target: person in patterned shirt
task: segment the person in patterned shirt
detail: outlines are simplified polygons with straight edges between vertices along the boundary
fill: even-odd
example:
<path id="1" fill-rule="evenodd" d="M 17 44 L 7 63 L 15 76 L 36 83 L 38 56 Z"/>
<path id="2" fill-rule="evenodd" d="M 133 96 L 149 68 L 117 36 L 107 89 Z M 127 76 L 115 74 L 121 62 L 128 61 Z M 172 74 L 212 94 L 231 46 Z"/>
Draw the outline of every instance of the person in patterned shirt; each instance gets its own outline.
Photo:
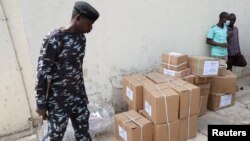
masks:
<path id="1" fill-rule="evenodd" d="M 47 141 L 62 141 L 69 119 L 71 119 L 77 141 L 92 141 L 88 131 L 89 127 L 88 119 L 90 114 L 88 108 L 87 109 L 88 99 L 85 89 L 82 68 L 83 60 L 85 53 L 86 39 L 84 35 L 92 30 L 92 26 L 99 16 L 98 11 L 86 2 L 79 1 L 75 3 L 70 24 L 69 26 L 57 29 L 51 32 L 44 38 L 38 61 L 37 73 L 36 88 L 35 87 L 37 108 L 36 112 L 44 119 L 48 119 L 48 133 L 44 136 L 42 140 Z"/>
<path id="2" fill-rule="evenodd" d="M 232 67 L 235 66 L 240 67 L 244 67 L 248 64 L 247 63 L 245 59 L 245 58 L 241 52 L 239 41 L 239 32 L 238 27 L 237 27 L 234 25 L 236 21 L 236 15 L 232 13 L 229 16 L 230 23 L 228 27 L 228 29 L 230 33 L 230 35 L 228 39 L 228 58 L 227 65 L 228 65 L 227 69 L 232 71 Z"/>

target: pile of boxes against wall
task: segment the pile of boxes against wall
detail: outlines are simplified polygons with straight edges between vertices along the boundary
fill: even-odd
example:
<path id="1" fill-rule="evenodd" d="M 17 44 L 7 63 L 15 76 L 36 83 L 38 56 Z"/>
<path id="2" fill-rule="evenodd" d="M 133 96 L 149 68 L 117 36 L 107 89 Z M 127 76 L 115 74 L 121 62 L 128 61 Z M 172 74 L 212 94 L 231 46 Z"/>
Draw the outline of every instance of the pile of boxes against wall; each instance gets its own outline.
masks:
<path id="1" fill-rule="evenodd" d="M 162 62 L 158 69 L 158 72 L 151 73 L 144 75 L 132 75 L 123 77 L 123 98 L 128 104 L 130 110 L 116 115 L 116 138 L 120 141 L 184 141 L 196 137 L 197 127 L 197 117 L 206 114 L 207 109 L 216 110 L 227 107 L 234 104 L 235 98 L 237 78 L 232 72 L 226 70 L 226 66 L 225 62 L 212 58 L 201 56 L 190 56 L 178 53 L 164 53 L 162 56 Z"/>

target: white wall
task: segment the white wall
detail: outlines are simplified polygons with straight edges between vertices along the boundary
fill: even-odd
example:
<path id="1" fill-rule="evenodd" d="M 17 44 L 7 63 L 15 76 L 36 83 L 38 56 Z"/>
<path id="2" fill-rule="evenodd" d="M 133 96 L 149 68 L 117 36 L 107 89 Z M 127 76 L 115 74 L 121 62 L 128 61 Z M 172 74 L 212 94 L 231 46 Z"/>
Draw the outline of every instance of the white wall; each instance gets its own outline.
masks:
<path id="1" fill-rule="evenodd" d="M 18 0 L 2 0 L 0 3 L 0 60 L 0 110 L 0 137 L 14 132 L 18 132 L 22 130 L 28 129 L 32 127 L 32 123 L 29 119 L 35 114 L 34 85 L 34 82 L 32 76 L 33 71 L 32 70 L 29 54 L 28 47 L 26 40 L 21 13 L 20 5 Z"/>
<path id="2" fill-rule="evenodd" d="M 117 106 L 121 106 L 119 98 L 121 85 L 121 76 L 132 73 L 145 73 L 154 70 L 160 61 L 161 53 L 173 51 L 189 54 L 204 55 L 208 55 L 209 48 L 205 43 L 206 35 L 209 27 L 218 22 L 218 17 L 220 12 L 225 11 L 236 13 L 238 19 L 236 23 L 240 31 L 240 40 L 242 51 L 248 58 L 250 62 L 250 43 L 248 41 L 250 30 L 248 27 L 250 19 L 249 11 L 250 1 L 246 0 L 237 1 L 235 0 L 190 0 L 188 1 L 180 0 L 95 0 L 86 0 L 90 3 L 100 12 L 101 16 L 95 24 L 92 33 L 87 35 L 87 44 L 86 55 L 84 59 L 84 73 L 87 91 L 91 98 L 104 98 L 108 101 L 117 102 Z M 0 63 L 0 113 L 0 137 L 7 134 L 27 129 L 32 126 L 28 118 L 32 116 L 36 118 L 34 92 L 35 74 L 40 47 L 42 39 L 46 33 L 54 29 L 68 24 L 70 20 L 74 0 L 1 0 L 0 15 L 0 58 L 2 61 Z M 245 75 L 250 73 L 249 69 L 240 72 Z M 4 20 L 6 15 L 8 20 Z"/>
<path id="3" fill-rule="evenodd" d="M 248 27 L 250 19 L 249 11 L 250 1 L 246 0 L 238 1 L 234 0 L 172 0 L 86 0 L 100 11 L 100 19 L 94 24 L 94 29 L 87 37 L 87 44 L 86 55 L 84 59 L 84 71 L 88 95 L 95 94 L 109 100 L 112 95 L 113 88 L 121 88 L 121 75 L 138 72 L 146 72 L 151 70 L 159 64 L 162 52 L 168 52 L 172 51 L 190 54 L 203 55 L 208 55 L 208 47 L 205 43 L 206 36 L 209 26 L 218 23 L 219 13 L 223 11 L 234 12 L 237 16 L 237 22 L 240 32 L 240 40 L 242 49 L 245 55 L 249 55 L 250 47 L 250 42 L 248 42 L 248 37 L 250 30 Z M 40 0 L 38 1 L 30 0 L 21 1 L 23 19 L 29 47 L 33 69 L 35 70 L 39 51 L 42 39 L 46 33 L 54 29 L 69 23 L 74 0 Z"/>

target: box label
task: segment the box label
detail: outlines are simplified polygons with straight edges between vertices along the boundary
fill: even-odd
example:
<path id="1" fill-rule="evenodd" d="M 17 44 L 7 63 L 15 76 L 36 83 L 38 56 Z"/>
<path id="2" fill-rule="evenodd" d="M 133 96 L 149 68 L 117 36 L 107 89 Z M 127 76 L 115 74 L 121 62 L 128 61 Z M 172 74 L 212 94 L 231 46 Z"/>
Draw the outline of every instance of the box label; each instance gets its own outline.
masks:
<path id="1" fill-rule="evenodd" d="M 219 65 L 219 61 L 204 61 L 203 75 L 218 75 Z"/>
<path id="2" fill-rule="evenodd" d="M 133 101 L 133 92 L 128 86 L 126 89 L 126 94 L 128 98 L 132 101 Z"/>
<path id="3" fill-rule="evenodd" d="M 151 106 L 148 101 L 145 101 L 145 110 L 150 117 L 152 116 L 152 110 Z"/>
<path id="4" fill-rule="evenodd" d="M 222 107 L 230 105 L 232 100 L 232 94 L 228 95 L 221 96 L 220 105 L 220 107 Z"/>
<path id="5" fill-rule="evenodd" d="M 164 69 L 164 74 L 166 75 L 175 76 L 176 74 L 176 72 L 172 70 L 166 69 Z"/>
<path id="6" fill-rule="evenodd" d="M 123 140 L 127 141 L 127 133 L 123 128 L 119 126 L 119 135 Z"/>

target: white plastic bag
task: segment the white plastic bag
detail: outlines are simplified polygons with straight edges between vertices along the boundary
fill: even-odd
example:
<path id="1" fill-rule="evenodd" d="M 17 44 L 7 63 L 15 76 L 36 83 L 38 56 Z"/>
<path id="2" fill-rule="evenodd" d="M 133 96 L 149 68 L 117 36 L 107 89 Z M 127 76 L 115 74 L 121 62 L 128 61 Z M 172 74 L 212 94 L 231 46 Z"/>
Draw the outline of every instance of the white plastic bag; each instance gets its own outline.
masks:
<path id="1" fill-rule="evenodd" d="M 99 101 L 93 101 L 88 104 L 88 108 L 90 112 L 89 125 L 89 132 L 92 138 L 95 138 L 96 135 L 109 132 L 113 132 L 114 120 L 114 115 L 115 115 L 113 107 L 103 102 Z M 76 141 L 74 134 L 74 131 L 72 125 L 71 120 L 69 120 L 67 128 L 64 136 L 63 141 Z M 44 120 L 38 133 L 38 137 L 39 141 L 47 134 L 48 130 L 48 122 Z"/>
<path id="2" fill-rule="evenodd" d="M 112 132 L 113 130 L 114 121 L 114 117 L 115 113 L 113 107 L 103 102 L 99 101 L 92 101 L 94 102 L 90 102 L 88 106 L 90 112 L 89 125 L 89 131 L 92 136 L 103 133 L 108 132 Z"/>
<path id="3" fill-rule="evenodd" d="M 39 124 L 39 129 L 40 127 L 38 134 L 38 141 L 42 141 L 42 138 L 47 134 L 48 130 L 48 125 L 47 120 L 45 120 L 40 123 L 42 124 Z"/>

